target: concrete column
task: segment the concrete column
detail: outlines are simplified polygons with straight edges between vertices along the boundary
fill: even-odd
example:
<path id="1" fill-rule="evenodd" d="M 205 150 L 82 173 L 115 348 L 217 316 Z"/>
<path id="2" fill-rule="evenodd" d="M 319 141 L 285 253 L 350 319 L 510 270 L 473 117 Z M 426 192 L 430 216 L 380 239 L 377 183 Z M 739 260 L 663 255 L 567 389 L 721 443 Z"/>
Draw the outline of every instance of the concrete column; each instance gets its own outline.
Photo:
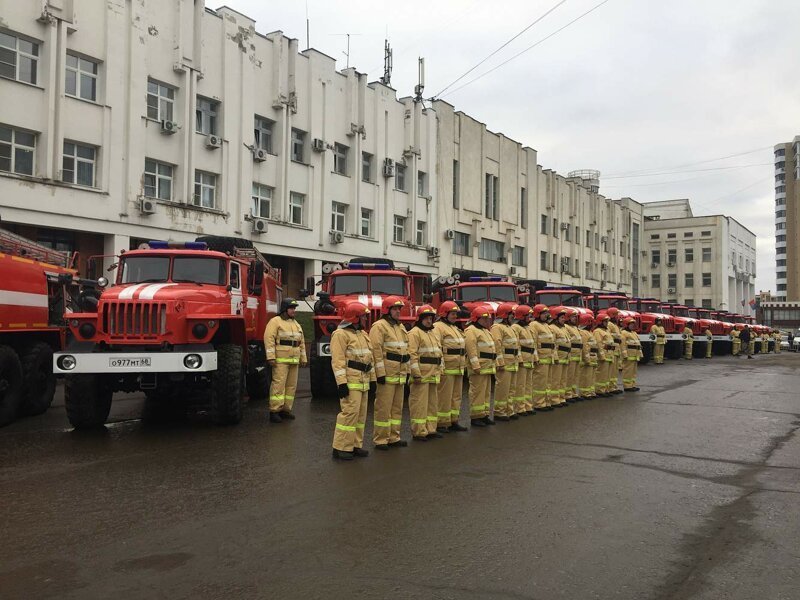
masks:
<path id="1" fill-rule="evenodd" d="M 116 272 L 106 272 L 106 269 L 118 261 L 117 257 L 121 251 L 127 251 L 130 246 L 130 236 L 113 234 L 108 234 L 104 236 L 104 244 L 103 253 L 106 257 L 104 263 L 102 271 L 98 268 L 97 276 L 101 275 L 106 276 L 109 280 L 113 281 L 116 276 Z"/>

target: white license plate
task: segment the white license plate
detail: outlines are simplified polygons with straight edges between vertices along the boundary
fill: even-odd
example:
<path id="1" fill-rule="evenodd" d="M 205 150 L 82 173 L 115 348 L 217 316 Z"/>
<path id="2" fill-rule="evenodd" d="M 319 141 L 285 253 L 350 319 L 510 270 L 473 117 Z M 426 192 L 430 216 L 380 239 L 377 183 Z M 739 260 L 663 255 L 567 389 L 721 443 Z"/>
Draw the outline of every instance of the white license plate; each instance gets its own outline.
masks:
<path id="1" fill-rule="evenodd" d="M 109 368 L 140 368 L 151 367 L 151 357 L 137 357 L 135 358 L 109 358 Z"/>

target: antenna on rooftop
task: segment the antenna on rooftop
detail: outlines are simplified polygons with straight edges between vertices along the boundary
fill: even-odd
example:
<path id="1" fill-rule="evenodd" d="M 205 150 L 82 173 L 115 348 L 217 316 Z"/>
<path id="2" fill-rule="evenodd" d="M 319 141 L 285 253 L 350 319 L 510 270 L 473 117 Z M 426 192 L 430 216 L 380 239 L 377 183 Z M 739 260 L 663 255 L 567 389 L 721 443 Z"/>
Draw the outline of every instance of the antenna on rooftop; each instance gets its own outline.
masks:
<path id="1" fill-rule="evenodd" d="M 362 35 L 357 33 L 334 33 L 330 35 L 346 36 L 347 40 L 347 49 L 343 53 L 346 57 L 346 68 L 349 68 L 350 50 L 350 37 L 355 36 Z"/>
<path id="2" fill-rule="evenodd" d="M 385 39 L 384 75 L 380 78 L 380 82 L 385 85 L 390 86 L 393 63 L 393 54 L 392 49 L 389 43 L 388 39 Z"/>
<path id="3" fill-rule="evenodd" d="M 415 102 L 419 102 L 423 100 L 422 96 L 424 89 L 425 81 L 424 83 L 425 75 L 425 59 L 421 57 L 418 60 L 418 83 L 415 87 Z"/>

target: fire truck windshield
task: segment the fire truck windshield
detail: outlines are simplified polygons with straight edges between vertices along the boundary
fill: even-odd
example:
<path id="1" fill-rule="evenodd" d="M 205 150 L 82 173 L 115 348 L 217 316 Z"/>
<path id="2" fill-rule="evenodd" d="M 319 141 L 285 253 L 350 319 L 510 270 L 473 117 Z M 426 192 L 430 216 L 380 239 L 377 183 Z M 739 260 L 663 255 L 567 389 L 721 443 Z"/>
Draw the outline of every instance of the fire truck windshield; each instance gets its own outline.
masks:
<path id="1" fill-rule="evenodd" d="M 598 310 L 602 310 L 606 309 L 610 307 L 615 307 L 621 310 L 629 310 L 627 298 L 597 298 L 597 304 Z"/>
<path id="2" fill-rule="evenodd" d="M 175 257 L 173 265 L 172 281 L 177 282 L 188 282 L 217 285 L 225 285 L 226 279 L 226 265 L 225 261 L 213 258 L 185 257 Z"/>
<path id="3" fill-rule="evenodd" d="M 166 282 L 169 276 L 170 258 L 167 256 L 137 256 L 122 259 L 120 283 L 124 284 L 133 283 L 156 282 Z"/>
<path id="4" fill-rule="evenodd" d="M 536 294 L 536 302 L 548 306 L 559 306 L 582 307 L 582 295 L 578 293 L 571 294 L 545 293 Z"/>
<path id="5" fill-rule="evenodd" d="M 688 308 L 673 308 L 673 313 L 675 316 L 684 317 L 690 317 Z"/>
<path id="6" fill-rule="evenodd" d="M 508 301 L 516 301 L 516 290 L 515 286 L 479 285 L 469 285 L 459 287 L 460 299 L 468 302 L 472 301 L 491 300 L 503 302 Z"/>
<path id="7" fill-rule="evenodd" d="M 371 293 L 376 294 L 396 295 L 403 297 L 407 296 L 406 285 L 406 281 L 404 277 L 400 276 L 378 275 L 372 275 L 370 283 L 371 285 Z"/>
<path id="8" fill-rule="evenodd" d="M 376 294 L 397 295 L 403 297 L 407 296 L 406 281 L 403 276 L 395 275 L 358 275 L 336 275 L 331 278 L 332 286 L 331 294 L 342 295 L 365 294 L 369 293 Z"/>
<path id="9" fill-rule="evenodd" d="M 668 313 L 668 310 L 664 311 L 661 310 L 658 303 L 654 302 L 641 302 L 640 304 L 641 308 L 641 312 L 657 313 L 664 312 Z"/>

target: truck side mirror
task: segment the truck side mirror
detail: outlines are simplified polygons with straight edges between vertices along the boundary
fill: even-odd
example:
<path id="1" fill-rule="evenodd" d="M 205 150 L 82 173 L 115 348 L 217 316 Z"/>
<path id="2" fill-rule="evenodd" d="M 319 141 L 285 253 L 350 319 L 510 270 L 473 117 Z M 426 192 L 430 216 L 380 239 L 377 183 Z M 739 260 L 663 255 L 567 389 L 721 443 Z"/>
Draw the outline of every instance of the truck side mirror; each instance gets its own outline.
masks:
<path id="1" fill-rule="evenodd" d="M 261 295 L 263 287 L 263 281 L 265 269 L 263 263 L 259 261 L 255 261 L 250 267 L 248 274 L 248 292 L 252 295 Z"/>
<path id="2" fill-rule="evenodd" d="M 95 258 L 89 258 L 87 261 L 87 279 L 95 280 L 97 277 L 96 270 L 97 272 L 97 266 Z"/>
<path id="3" fill-rule="evenodd" d="M 312 295 L 308 289 L 302 288 L 298 290 L 298 295 L 300 299 L 304 299 Z"/>
<path id="4" fill-rule="evenodd" d="M 313 295 L 316 286 L 316 282 L 313 276 L 306 277 L 305 288 L 308 293 L 306 295 L 308 296 Z"/>
<path id="5" fill-rule="evenodd" d="M 433 298 L 433 295 L 429 293 L 424 293 L 423 292 L 422 297 L 423 302 L 431 302 Z"/>

